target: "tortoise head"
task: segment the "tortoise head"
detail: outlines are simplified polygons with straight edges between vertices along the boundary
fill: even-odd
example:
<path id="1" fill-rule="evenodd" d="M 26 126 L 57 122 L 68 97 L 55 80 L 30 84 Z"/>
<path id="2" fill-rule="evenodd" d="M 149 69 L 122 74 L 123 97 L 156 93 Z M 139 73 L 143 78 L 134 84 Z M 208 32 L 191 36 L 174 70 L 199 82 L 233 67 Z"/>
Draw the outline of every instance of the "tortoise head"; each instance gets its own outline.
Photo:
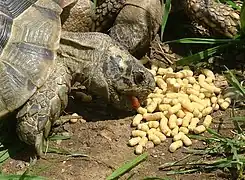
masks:
<path id="1" fill-rule="evenodd" d="M 121 109 L 132 110 L 132 97 L 137 97 L 141 103 L 145 100 L 148 94 L 154 90 L 155 86 L 155 81 L 153 75 L 135 58 L 127 51 L 122 48 L 118 46 L 110 46 L 106 55 L 106 60 L 103 64 L 103 70 L 104 78 L 107 83 L 108 87 L 108 97 L 110 102 L 116 107 Z"/>

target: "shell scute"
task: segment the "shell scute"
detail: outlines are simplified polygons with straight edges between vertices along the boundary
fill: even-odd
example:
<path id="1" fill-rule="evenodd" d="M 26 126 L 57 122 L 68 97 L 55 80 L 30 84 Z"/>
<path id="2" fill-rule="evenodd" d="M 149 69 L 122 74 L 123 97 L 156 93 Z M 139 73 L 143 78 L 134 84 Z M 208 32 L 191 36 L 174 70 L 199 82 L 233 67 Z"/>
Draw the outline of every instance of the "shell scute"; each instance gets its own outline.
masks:
<path id="1" fill-rule="evenodd" d="M 60 36 L 61 32 L 61 25 L 60 16 L 62 9 L 56 1 L 52 0 L 1 0 L 0 3 L 0 81 L 1 85 L 0 90 L 0 116 L 4 114 L 6 110 L 10 112 L 16 109 L 22 105 L 34 94 L 36 90 L 44 84 L 55 66 L 56 51 L 59 47 Z"/>

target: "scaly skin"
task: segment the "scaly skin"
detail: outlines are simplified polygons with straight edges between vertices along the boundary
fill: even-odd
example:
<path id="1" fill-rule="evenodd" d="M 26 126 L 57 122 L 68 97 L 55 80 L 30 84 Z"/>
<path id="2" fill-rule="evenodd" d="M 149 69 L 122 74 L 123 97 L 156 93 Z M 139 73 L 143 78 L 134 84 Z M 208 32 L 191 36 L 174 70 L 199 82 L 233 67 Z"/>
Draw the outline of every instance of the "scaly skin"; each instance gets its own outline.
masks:
<path id="1" fill-rule="evenodd" d="M 240 22 L 239 12 L 236 11 L 230 7 L 226 5 L 219 3 L 218 3 L 213 0 L 185 0 L 184 3 L 184 7 L 187 15 L 193 20 L 207 28 L 215 34 L 220 34 L 224 36 L 232 38 L 233 37 L 237 34 L 239 30 Z"/>
<path id="2" fill-rule="evenodd" d="M 67 105 L 68 99 L 68 95 L 71 86 L 71 82 L 77 81 L 86 86 L 87 89 L 93 94 L 99 95 L 112 104 L 119 108 L 128 110 L 132 109 L 130 99 L 127 97 L 135 96 L 142 100 L 144 100 L 149 93 L 154 90 L 155 86 L 154 77 L 150 72 L 122 47 L 118 46 L 116 42 L 107 35 L 99 33 L 81 33 L 63 32 L 59 52 L 58 50 L 57 64 L 55 69 L 51 74 L 45 84 L 40 88 L 34 94 L 18 113 L 17 131 L 20 139 L 28 144 L 35 146 L 38 156 L 42 156 L 43 143 L 50 131 L 50 129 L 55 120 L 57 120 Z"/>
<path id="3" fill-rule="evenodd" d="M 127 49 L 128 49 L 130 53 L 139 58 L 143 56 L 149 47 L 151 42 L 155 36 L 161 24 L 162 12 L 161 0 L 130 0 L 122 1 L 124 0 L 115 1 L 111 0 L 114 2 L 109 4 L 107 1 L 96 8 L 94 23 L 92 30 L 106 32 L 107 32 L 109 28 L 109 35 Z"/>
<path id="4" fill-rule="evenodd" d="M 109 31 L 110 36 L 118 41 L 128 49 L 132 53 L 137 55 L 143 49 L 149 45 L 146 39 L 150 39 L 155 36 L 161 22 L 162 10 L 161 5 L 159 5 L 160 1 L 150 1 L 124 0 L 127 1 L 117 0 L 117 5 L 115 0 L 111 0 L 110 8 L 108 8 L 108 0 L 106 1 L 100 0 L 99 5 L 96 10 L 95 14 L 95 18 L 93 26 L 93 30 L 105 32 Z M 172 0 L 173 9 L 178 10 L 184 8 L 186 15 L 196 23 L 208 29 L 208 34 L 215 35 L 220 35 L 232 38 L 238 33 L 240 24 L 239 12 L 224 4 L 218 3 L 213 0 Z M 114 4 L 118 7 L 112 8 L 111 5 Z M 148 27 L 151 23 L 155 26 Z M 149 17 L 147 12 L 149 12 Z"/>

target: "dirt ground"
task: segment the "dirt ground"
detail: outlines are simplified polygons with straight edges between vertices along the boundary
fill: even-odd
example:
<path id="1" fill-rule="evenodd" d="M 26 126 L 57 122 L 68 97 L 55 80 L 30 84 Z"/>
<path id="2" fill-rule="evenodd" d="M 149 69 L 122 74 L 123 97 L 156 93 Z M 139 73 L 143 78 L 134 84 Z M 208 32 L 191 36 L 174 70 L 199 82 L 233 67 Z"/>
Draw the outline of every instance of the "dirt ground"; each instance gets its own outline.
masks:
<path id="1" fill-rule="evenodd" d="M 128 146 L 127 144 L 132 130 L 131 126 L 132 118 L 134 116 L 122 113 L 118 115 L 118 112 L 114 109 L 102 103 L 95 102 L 91 103 L 81 104 L 75 108 L 75 112 L 78 112 L 88 122 L 78 122 L 74 124 L 65 123 L 64 128 L 72 135 L 70 140 L 54 141 L 50 142 L 50 146 L 67 150 L 73 153 L 80 153 L 85 155 L 88 157 L 73 157 L 65 155 L 61 155 L 54 153 L 47 153 L 45 157 L 47 159 L 39 159 L 31 169 L 30 174 L 38 175 L 46 177 L 49 179 L 72 180 L 103 180 L 118 167 L 127 161 L 131 160 L 137 156 L 134 153 L 134 148 Z M 220 171 L 206 173 L 199 173 L 184 175 L 167 176 L 165 171 L 159 169 L 159 166 L 164 163 L 180 159 L 186 155 L 183 148 L 174 153 L 169 153 L 168 148 L 171 142 L 171 139 L 167 139 L 167 141 L 147 151 L 149 155 L 148 159 L 120 178 L 121 179 L 126 179 L 133 174 L 132 179 L 139 180 L 148 176 L 161 177 L 169 177 L 173 179 L 189 180 L 200 179 L 228 179 L 230 178 Z M 30 154 L 25 148 L 25 150 L 16 155 L 5 162 L 2 168 L 2 172 L 7 174 L 11 173 L 20 174 L 26 170 L 29 164 Z M 214 114 L 215 119 L 213 124 L 213 128 L 218 129 L 223 134 L 230 134 L 232 129 L 232 124 L 228 119 L 230 111 L 225 112 L 221 111 Z M 193 140 L 193 147 L 202 146 L 202 143 Z"/>

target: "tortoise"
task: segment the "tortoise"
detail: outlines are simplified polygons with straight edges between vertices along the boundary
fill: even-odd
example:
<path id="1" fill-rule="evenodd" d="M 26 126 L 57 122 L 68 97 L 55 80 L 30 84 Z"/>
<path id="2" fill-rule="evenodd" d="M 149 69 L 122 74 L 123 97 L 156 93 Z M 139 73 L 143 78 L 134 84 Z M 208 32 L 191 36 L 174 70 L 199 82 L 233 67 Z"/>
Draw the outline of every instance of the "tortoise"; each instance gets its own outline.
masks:
<path id="1" fill-rule="evenodd" d="M 52 125 L 60 116 L 62 112 L 66 107 L 68 102 L 68 94 L 74 82 L 79 82 L 85 86 L 91 94 L 100 96 L 118 108 L 127 110 L 131 109 L 130 97 L 136 96 L 142 102 L 150 92 L 154 90 L 155 84 L 153 75 L 128 52 L 124 47 L 120 45 L 107 35 L 97 32 L 74 32 L 62 31 L 61 20 L 60 15 L 64 7 L 68 5 L 67 1 L 59 0 L 8 0 L 0 2 L 0 21 L 1 25 L 0 44 L 0 96 L 0 117 L 3 118 L 9 114 L 17 111 L 16 115 L 17 121 L 16 128 L 19 138 L 26 143 L 35 147 L 37 156 L 43 156 L 43 144 L 50 131 Z"/>
<path id="2" fill-rule="evenodd" d="M 162 0 L 97 0 L 98 6 L 96 9 L 92 30 L 96 31 L 107 32 L 111 37 L 119 42 L 127 48 L 131 53 L 137 57 L 141 57 L 149 46 L 150 41 L 154 38 L 159 29 L 162 19 L 162 10 L 165 4 L 161 4 Z M 174 13 L 183 10 L 190 20 L 195 23 L 194 29 L 198 31 L 198 35 L 210 35 L 227 37 L 232 38 L 238 33 L 240 26 L 240 22 L 239 11 L 235 10 L 227 5 L 221 3 L 214 0 L 171 0 L 172 5 L 171 12 Z"/>

